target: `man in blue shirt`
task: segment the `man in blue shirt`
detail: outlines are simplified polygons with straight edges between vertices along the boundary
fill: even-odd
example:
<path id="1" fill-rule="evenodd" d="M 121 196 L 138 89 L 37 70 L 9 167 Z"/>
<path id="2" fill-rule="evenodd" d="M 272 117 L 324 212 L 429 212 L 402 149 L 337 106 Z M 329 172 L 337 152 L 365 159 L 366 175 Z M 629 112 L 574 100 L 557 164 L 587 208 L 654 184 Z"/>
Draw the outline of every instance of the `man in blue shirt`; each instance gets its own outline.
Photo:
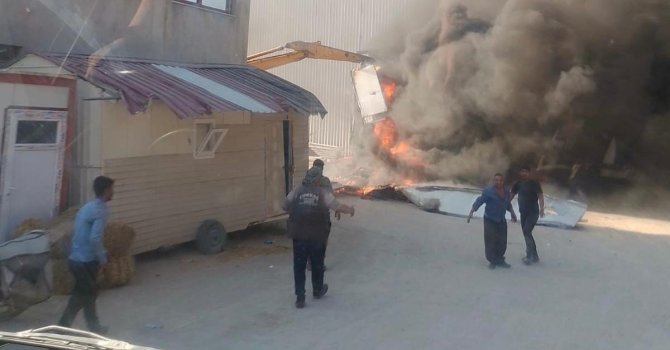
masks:
<path id="1" fill-rule="evenodd" d="M 100 267 L 107 263 L 107 253 L 103 244 L 103 235 L 107 219 L 107 202 L 112 201 L 114 180 L 103 176 L 95 178 L 93 186 L 96 198 L 90 201 L 81 208 L 76 215 L 69 259 L 69 268 L 75 279 L 75 285 L 67 306 L 58 324 L 67 328 L 71 326 L 79 311 L 83 308 L 87 326 L 91 332 L 102 334 L 107 332 L 106 327 L 101 326 L 98 319 L 95 305 L 98 293 L 97 278 Z"/>
<path id="2" fill-rule="evenodd" d="M 494 185 L 484 189 L 482 195 L 476 199 L 470 212 L 467 221 L 469 223 L 473 215 L 481 206 L 485 204 L 484 224 L 485 246 L 485 251 L 486 257 L 489 262 L 489 268 L 494 269 L 497 267 L 510 268 L 511 266 L 505 262 L 505 254 L 507 246 L 507 224 L 505 216 L 507 211 L 511 212 L 512 222 L 516 222 L 517 218 L 512 206 L 511 201 L 512 197 L 509 191 L 504 187 L 504 176 L 498 172 L 494 177 Z"/>

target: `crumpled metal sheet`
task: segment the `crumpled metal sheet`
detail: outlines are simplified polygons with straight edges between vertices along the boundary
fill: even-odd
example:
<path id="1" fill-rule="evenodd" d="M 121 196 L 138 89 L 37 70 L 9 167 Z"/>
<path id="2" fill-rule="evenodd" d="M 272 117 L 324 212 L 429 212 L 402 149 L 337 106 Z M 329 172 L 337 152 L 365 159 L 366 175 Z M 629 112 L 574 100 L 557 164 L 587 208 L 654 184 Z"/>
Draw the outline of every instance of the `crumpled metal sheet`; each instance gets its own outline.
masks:
<path id="1" fill-rule="evenodd" d="M 469 213 L 476 198 L 481 195 L 481 190 L 469 188 L 461 188 L 445 186 L 416 186 L 401 189 L 402 193 L 413 203 L 423 209 L 428 211 L 437 212 L 442 214 L 466 217 Z M 572 229 L 570 228 L 575 228 L 586 212 L 588 206 L 583 203 L 571 200 L 562 199 L 551 196 L 545 194 L 545 217 L 538 220 L 538 225 Z M 484 205 L 473 216 L 482 219 L 484 212 Z M 518 208 L 518 202 L 515 197 L 512 204 L 517 214 L 519 213 Z M 512 217 L 507 213 L 508 220 Z"/>

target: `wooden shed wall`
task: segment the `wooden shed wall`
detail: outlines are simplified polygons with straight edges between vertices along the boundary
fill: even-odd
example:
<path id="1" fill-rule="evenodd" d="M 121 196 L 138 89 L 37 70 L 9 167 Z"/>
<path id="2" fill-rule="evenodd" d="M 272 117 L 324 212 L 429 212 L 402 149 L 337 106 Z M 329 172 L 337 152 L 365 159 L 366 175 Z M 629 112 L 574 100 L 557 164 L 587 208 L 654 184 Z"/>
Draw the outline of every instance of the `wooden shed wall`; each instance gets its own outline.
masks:
<path id="1" fill-rule="evenodd" d="M 193 121 L 178 120 L 168 109 L 157 104 L 144 116 L 129 116 L 112 103 L 103 114 L 103 173 L 116 180 L 116 197 L 110 204 L 111 219 L 129 223 L 138 233 L 132 252 L 138 253 L 191 240 L 195 237 L 196 228 L 204 219 L 216 219 L 221 221 L 229 232 L 244 229 L 250 224 L 281 213 L 281 204 L 285 195 L 283 169 L 282 122 L 289 117 L 293 136 L 293 153 L 295 161 L 294 183 L 298 184 L 307 169 L 308 145 L 308 118 L 301 116 L 271 115 L 224 115 L 215 117 L 217 128 L 225 128 L 229 130 L 213 159 L 194 159 L 191 144 Z"/>

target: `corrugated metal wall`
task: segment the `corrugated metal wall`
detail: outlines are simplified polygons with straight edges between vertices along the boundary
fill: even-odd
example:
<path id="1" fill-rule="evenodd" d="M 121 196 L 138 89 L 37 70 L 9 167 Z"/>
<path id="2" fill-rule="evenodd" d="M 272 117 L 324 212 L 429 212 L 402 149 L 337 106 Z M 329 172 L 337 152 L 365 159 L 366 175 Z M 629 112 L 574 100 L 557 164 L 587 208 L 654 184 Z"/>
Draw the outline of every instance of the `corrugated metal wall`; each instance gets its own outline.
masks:
<path id="1" fill-rule="evenodd" d="M 293 41 L 320 41 L 326 45 L 355 52 L 367 49 L 368 42 L 385 29 L 390 21 L 401 15 L 404 8 L 414 1 L 411 0 L 252 0 L 251 5 L 249 36 L 249 53 L 255 53 Z M 270 71 L 313 92 L 323 103 L 329 112 L 324 120 L 314 116 L 310 120 L 310 143 L 313 150 L 317 150 L 323 155 L 328 154 L 335 155 L 334 146 L 342 153 L 348 153 L 353 121 L 358 115 L 355 97 L 351 79 L 351 72 L 357 65 L 353 63 L 312 60 L 307 59 L 300 62 L 274 69 Z"/>

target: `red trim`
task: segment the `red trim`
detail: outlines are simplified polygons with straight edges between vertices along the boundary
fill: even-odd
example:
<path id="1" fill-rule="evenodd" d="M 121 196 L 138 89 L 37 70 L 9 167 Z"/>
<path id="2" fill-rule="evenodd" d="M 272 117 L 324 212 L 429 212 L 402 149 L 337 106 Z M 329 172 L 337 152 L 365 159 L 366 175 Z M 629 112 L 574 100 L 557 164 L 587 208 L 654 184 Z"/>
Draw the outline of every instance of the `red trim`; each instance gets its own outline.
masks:
<path id="1" fill-rule="evenodd" d="M 10 73 L 0 74 L 0 82 L 5 83 L 25 84 L 32 85 L 38 85 L 57 86 L 66 87 L 70 88 L 76 85 L 75 79 L 66 78 L 60 77 L 54 77 L 39 75 L 18 74 Z"/>
<path id="2" fill-rule="evenodd" d="M 68 96 L 68 106 L 67 104 L 68 115 L 66 125 L 66 134 L 63 170 L 59 208 L 61 211 L 66 209 L 68 204 L 69 183 L 72 158 L 72 153 L 70 149 L 72 145 L 74 137 L 74 124 L 76 108 L 76 79 L 35 75 L 6 73 L 8 74 L 0 74 L 0 83 L 7 83 L 33 85 L 52 86 L 65 87 L 69 89 Z"/>

